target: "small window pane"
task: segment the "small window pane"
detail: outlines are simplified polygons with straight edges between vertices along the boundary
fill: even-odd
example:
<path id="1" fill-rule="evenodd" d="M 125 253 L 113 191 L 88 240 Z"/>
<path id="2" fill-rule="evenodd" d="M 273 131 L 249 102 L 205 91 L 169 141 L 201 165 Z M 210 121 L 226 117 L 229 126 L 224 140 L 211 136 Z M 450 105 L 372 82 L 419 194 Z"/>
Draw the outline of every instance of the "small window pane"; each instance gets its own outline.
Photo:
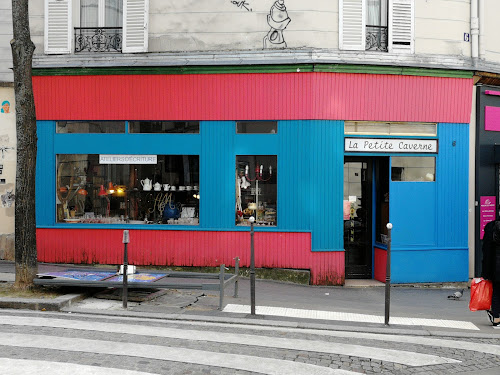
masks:
<path id="1" fill-rule="evenodd" d="M 255 225 L 268 226 L 277 226 L 277 155 L 260 155 L 258 156 L 236 156 L 236 225 L 250 225 L 249 219 L 252 215 L 255 219 Z"/>
<path id="2" fill-rule="evenodd" d="M 56 132 L 59 133 L 125 133 L 125 121 L 88 121 L 84 122 L 76 121 L 57 121 L 56 126 Z"/>
<path id="3" fill-rule="evenodd" d="M 123 0 L 105 0 L 105 27 L 122 27 L 123 11 Z"/>
<path id="4" fill-rule="evenodd" d="M 237 134 L 272 134 L 277 133 L 277 121 L 238 121 L 236 124 Z"/>
<path id="5" fill-rule="evenodd" d="M 132 133 L 199 133 L 199 121 L 129 121 L 129 132 Z"/>
<path id="6" fill-rule="evenodd" d="M 391 157 L 391 169 L 392 181 L 419 181 L 428 182 L 435 181 L 435 157 Z"/>
<path id="7" fill-rule="evenodd" d="M 400 122 L 377 122 L 355 121 L 346 121 L 344 125 L 344 134 L 369 135 L 395 135 L 418 136 L 437 136 L 437 124 L 433 123 Z"/>
<path id="8" fill-rule="evenodd" d="M 157 155 L 156 164 L 101 164 L 98 154 L 61 154 L 57 156 L 56 186 L 56 218 L 59 223 L 150 224 L 199 225 L 199 155 Z"/>

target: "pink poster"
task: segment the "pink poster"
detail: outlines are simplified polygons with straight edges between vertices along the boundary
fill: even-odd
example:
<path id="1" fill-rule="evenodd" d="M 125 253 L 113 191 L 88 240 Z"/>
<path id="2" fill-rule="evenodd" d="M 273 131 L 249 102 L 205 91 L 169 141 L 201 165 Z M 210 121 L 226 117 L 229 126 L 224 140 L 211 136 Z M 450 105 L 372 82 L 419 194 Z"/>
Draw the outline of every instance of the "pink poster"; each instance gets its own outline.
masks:
<path id="1" fill-rule="evenodd" d="M 496 196 L 481 196 L 480 199 L 480 239 L 483 239 L 484 235 L 484 228 L 487 223 L 496 219 Z"/>
<path id="2" fill-rule="evenodd" d="M 343 220 L 349 220 L 350 218 L 350 203 L 348 200 L 344 200 L 343 203 Z"/>

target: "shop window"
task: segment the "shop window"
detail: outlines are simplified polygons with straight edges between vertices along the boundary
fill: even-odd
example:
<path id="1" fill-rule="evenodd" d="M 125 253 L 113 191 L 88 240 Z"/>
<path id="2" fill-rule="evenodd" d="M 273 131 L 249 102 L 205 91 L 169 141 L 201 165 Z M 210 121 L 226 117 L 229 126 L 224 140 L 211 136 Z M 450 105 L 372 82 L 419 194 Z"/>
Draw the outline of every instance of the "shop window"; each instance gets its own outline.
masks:
<path id="1" fill-rule="evenodd" d="M 398 122 L 379 122 L 357 121 L 346 121 L 344 124 L 344 134 L 363 135 L 392 135 L 415 136 L 437 136 L 437 123 Z"/>
<path id="2" fill-rule="evenodd" d="M 392 181 L 419 181 L 428 182 L 435 181 L 435 157 L 391 157 L 391 171 Z"/>
<path id="3" fill-rule="evenodd" d="M 56 121 L 56 133 L 125 133 L 125 121 Z"/>
<path id="4" fill-rule="evenodd" d="M 254 134 L 273 134 L 277 133 L 277 121 L 238 121 L 236 124 L 236 132 L 239 134 L 249 134 L 247 133 Z"/>
<path id="5" fill-rule="evenodd" d="M 126 155 L 66 154 L 57 156 L 56 190 L 57 222 L 64 223 L 93 223 L 166 224 L 199 225 L 199 155 Z"/>
<path id="6" fill-rule="evenodd" d="M 129 121 L 129 132 L 132 133 L 199 133 L 199 121 Z"/>
<path id="7" fill-rule="evenodd" d="M 277 155 L 260 155 L 258 156 L 236 156 L 236 225 L 249 225 L 249 219 L 252 215 L 255 219 L 255 225 L 268 226 L 277 226 Z"/>

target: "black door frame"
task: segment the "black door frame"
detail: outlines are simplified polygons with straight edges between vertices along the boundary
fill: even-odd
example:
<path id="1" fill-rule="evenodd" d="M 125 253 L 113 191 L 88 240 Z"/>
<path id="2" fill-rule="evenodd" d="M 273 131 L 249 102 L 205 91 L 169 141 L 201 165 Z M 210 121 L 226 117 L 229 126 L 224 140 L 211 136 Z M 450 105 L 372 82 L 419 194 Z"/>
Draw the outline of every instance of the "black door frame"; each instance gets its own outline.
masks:
<path id="1" fill-rule="evenodd" d="M 373 219 L 373 175 L 374 161 L 372 157 L 348 156 L 344 156 L 344 164 L 353 162 L 358 163 L 366 163 L 366 169 L 362 178 L 362 196 L 364 203 L 361 207 L 365 209 L 364 217 L 357 221 L 351 219 L 344 223 L 344 232 L 345 268 L 345 275 L 346 279 L 371 279 L 373 274 Z M 362 243 L 351 244 L 349 240 L 349 235 L 352 228 L 356 232 L 356 227 L 365 233 L 359 238 Z M 356 264 L 356 258 L 360 259 L 364 259 L 366 264 Z M 361 254 L 354 253 L 360 250 Z"/>

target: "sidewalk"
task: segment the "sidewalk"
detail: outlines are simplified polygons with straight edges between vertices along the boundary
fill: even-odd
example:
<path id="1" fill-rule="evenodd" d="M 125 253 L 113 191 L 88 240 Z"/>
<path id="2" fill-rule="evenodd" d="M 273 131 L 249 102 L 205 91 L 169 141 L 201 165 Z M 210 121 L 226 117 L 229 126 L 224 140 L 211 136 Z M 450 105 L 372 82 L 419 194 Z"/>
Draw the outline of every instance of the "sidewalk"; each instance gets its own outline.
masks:
<path id="1" fill-rule="evenodd" d="M 163 290 L 157 298 L 140 302 L 129 300 L 127 309 L 123 309 L 119 295 L 101 299 L 91 295 L 99 291 L 86 289 L 87 295 L 82 292 L 61 297 L 55 300 L 30 301 L 25 299 L 16 301 L 0 298 L 0 308 L 24 308 L 66 311 L 66 312 L 168 319 L 194 320 L 287 326 L 370 332 L 410 333 L 422 335 L 438 335 L 476 337 L 500 337 L 500 331 L 491 326 L 484 312 L 470 312 L 468 308 L 469 292 L 466 288 L 463 298 L 457 301 L 446 298 L 458 289 L 443 288 L 391 287 L 390 326 L 384 327 L 385 289 L 381 283 L 370 281 L 365 288 L 356 281 L 355 287 L 310 286 L 263 280 L 256 280 L 256 316 L 250 316 L 250 284 L 248 279 L 240 279 L 238 298 L 233 297 L 234 287 L 229 287 L 226 291 L 224 301 L 225 307 L 223 311 L 218 311 L 219 297 L 218 292 L 194 290 Z M 12 262 L 0 261 L 0 282 L 13 282 L 14 266 Z M 39 273 L 62 266 L 40 264 Z"/>

